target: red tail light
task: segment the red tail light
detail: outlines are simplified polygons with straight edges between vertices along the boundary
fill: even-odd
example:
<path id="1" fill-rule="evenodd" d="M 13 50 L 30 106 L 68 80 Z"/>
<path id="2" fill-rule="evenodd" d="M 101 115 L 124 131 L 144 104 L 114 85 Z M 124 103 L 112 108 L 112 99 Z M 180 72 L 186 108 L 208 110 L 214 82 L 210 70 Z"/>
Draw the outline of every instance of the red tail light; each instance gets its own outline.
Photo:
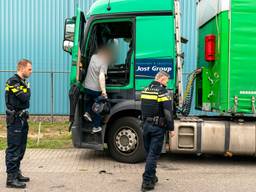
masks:
<path id="1" fill-rule="evenodd" d="M 207 35 L 205 38 L 205 60 L 209 62 L 215 61 L 215 53 L 216 39 L 215 35 L 209 34 L 211 35 Z"/>

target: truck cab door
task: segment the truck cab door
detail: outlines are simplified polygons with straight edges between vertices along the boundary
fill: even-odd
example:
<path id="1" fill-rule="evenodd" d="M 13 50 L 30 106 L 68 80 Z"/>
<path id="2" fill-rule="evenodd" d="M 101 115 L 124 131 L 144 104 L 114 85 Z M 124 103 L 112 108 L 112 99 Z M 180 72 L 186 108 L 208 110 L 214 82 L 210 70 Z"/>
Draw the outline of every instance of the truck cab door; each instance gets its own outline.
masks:
<path id="1" fill-rule="evenodd" d="M 72 57 L 72 63 L 70 77 L 70 81 L 71 87 L 69 92 L 70 104 L 70 117 L 69 119 L 71 123 L 69 128 L 72 129 L 73 141 L 74 145 L 76 146 L 80 145 L 81 141 L 81 131 L 78 126 L 75 125 L 76 123 L 79 124 L 79 118 L 77 121 L 77 116 L 78 110 L 77 106 L 79 105 L 81 101 L 83 96 L 81 92 L 83 88 L 81 84 L 78 80 L 79 80 L 79 69 L 81 54 L 80 49 L 84 36 L 84 31 L 86 22 L 85 17 L 83 12 L 78 8 L 76 11 L 76 15 L 75 16 L 71 18 L 67 18 L 65 21 L 64 33 L 63 48 L 64 51 L 69 53 Z M 77 127 L 77 129 L 73 129 L 75 127 Z"/>
<path id="2" fill-rule="evenodd" d="M 135 97 L 134 94 L 134 48 L 133 33 L 134 19 L 129 17 L 119 18 L 100 17 L 96 18 L 91 18 L 86 26 L 85 37 L 80 46 L 81 50 L 77 49 L 76 53 L 81 53 L 81 57 L 72 54 L 72 59 L 81 65 L 81 71 L 84 70 L 86 74 L 92 57 L 103 45 L 111 47 L 113 55 L 111 63 L 108 63 L 108 72 L 106 76 L 106 86 L 109 100 L 112 107 L 129 99 L 131 100 Z M 85 112 L 85 107 L 88 100 L 85 93 L 84 99 L 80 98 L 77 105 L 77 111 L 76 111 L 74 124 L 72 127 L 72 137 L 75 147 L 89 148 L 99 150 L 104 150 L 105 134 L 107 135 L 107 122 L 109 118 L 108 115 L 102 115 L 101 122 L 102 131 L 97 133 L 92 133 L 93 123 L 85 120 L 83 116 Z M 91 115 L 93 120 L 94 113 L 92 113 Z M 77 59 L 81 58 L 81 62 Z"/>
<path id="3" fill-rule="evenodd" d="M 78 81 L 79 77 L 79 70 L 80 56 L 80 52 L 81 42 L 83 41 L 84 35 L 84 31 L 86 22 L 84 14 L 78 7 L 76 11 L 76 16 L 75 16 L 71 18 L 67 18 L 65 21 L 64 37 L 63 46 L 64 51 L 69 52 L 72 56 L 72 63 L 70 79 L 71 84 L 75 83 Z"/>

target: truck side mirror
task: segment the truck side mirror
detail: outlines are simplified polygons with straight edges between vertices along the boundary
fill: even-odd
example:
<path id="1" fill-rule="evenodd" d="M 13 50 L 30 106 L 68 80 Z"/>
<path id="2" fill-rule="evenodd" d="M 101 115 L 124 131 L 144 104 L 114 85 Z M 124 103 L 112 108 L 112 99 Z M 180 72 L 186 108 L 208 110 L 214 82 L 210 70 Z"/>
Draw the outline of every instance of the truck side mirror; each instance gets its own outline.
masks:
<path id="1" fill-rule="evenodd" d="M 71 54 L 72 52 L 72 48 L 74 44 L 74 40 L 75 26 L 75 18 L 67 18 L 65 21 L 64 33 L 63 50 Z"/>

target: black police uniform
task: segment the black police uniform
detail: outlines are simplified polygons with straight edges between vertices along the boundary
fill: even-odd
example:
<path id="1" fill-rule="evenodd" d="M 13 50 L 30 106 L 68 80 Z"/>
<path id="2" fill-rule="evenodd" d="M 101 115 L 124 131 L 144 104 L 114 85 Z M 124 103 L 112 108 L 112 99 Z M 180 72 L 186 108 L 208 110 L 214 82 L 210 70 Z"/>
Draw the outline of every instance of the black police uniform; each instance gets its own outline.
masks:
<path id="1" fill-rule="evenodd" d="M 30 90 L 29 85 L 26 81 L 22 79 L 16 74 L 6 82 L 5 95 L 5 100 L 7 109 L 6 111 L 7 133 L 7 139 L 6 160 L 6 165 L 7 169 L 6 171 L 8 175 L 7 178 L 7 186 L 9 185 L 13 187 L 24 188 L 25 184 L 19 182 L 23 181 L 25 182 L 29 180 L 29 178 L 24 178 L 21 174 L 20 167 L 20 163 L 25 153 L 27 141 L 28 130 L 29 128 L 27 120 L 28 118 L 28 112 L 25 110 L 29 108 L 30 100 Z"/>
<path id="2" fill-rule="evenodd" d="M 143 183 L 142 188 L 147 189 L 147 185 L 149 188 L 153 188 L 155 183 L 158 181 L 156 174 L 157 160 L 159 157 L 162 149 L 164 138 L 166 131 L 173 131 L 174 129 L 172 102 L 171 98 L 167 90 L 163 85 L 156 81 L 153 81 L 149 86 L 142 91 L 141 96 L 141 105 L 143 121 L 143 133 L 144 145 L 147 155 L 146 162 L 145 171 L 143 175 Z"/>

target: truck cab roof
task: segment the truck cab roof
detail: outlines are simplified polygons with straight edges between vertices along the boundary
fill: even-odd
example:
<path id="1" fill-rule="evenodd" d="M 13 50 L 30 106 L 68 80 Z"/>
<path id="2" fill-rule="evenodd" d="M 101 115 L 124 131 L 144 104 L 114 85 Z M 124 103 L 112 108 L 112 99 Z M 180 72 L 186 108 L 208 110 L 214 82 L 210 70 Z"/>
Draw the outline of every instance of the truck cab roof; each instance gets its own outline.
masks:
<path id="1" fill-rule="evenodd" d="M 156 1 L 150 0 L 103 0 L 97 0 L 91 7 L 87 15 L 87 19 L 91 16 L 97 15 L 116 14 L 125 14 L 129 13 L 130 14 L 135 13 L 139 13 L 148 12 L 146 13 L 153 12 L 171 12 L 173 9 L 173 0 L 160 0 Z"/>

